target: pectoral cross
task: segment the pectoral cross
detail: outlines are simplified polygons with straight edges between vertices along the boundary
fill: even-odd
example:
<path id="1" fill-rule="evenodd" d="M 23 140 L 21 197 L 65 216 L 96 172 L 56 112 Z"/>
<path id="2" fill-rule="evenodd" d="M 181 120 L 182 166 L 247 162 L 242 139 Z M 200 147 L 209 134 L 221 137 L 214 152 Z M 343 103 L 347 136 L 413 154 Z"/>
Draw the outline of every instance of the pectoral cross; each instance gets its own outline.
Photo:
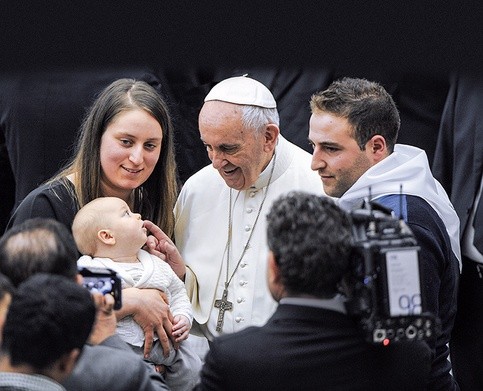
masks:
<path id="1" fill-rule="evenodd" d="M 223 298 L 215 300 L 215 305 L 214 303 L 215 308 L 219 308 L 219 312 L 218 317 L 216 329 L 217 332 L 221 332 L 223 326 L 224 318 L 225 311 L 230 310 L 232 310 L 233 306 L 233 303 L 228 301 L 227 299 L 228 293 L 227 287 L 226 286 L 223 292 L 222 297 Z"/>

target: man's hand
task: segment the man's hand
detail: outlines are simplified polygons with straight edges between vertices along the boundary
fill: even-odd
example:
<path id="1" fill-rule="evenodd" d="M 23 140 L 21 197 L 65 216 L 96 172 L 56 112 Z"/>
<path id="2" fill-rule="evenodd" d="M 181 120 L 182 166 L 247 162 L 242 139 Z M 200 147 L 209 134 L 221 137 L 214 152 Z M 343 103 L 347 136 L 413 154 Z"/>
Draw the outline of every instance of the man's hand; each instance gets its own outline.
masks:
<path id="1" fill-rule="evenodd" d="M 147 251 L 154 255 L 155 255 L 164 260 L 169 264 L 175 273 L 180 279 L 184 280 L 186 269 L 184 262 L 177 248 L 168 236 L 157 226 L 149 220 L 144 220 L 144 226 L 152 235 L 148 236 L 146 243 Z"/>
<path id="2" fill-rule="evenodd" d="M 166 357 L 169 355 L 170 347 L 169 339 L 171 338 L 174 345 L 177 345 L 172 337 L 172 329 L 173 317 L 169 309 L 165 293 L 155 289 L 147 289 L 127 288 L 123 290 L 123 307 L 116 314 L 119 320 L 128 315 L 132 315 L 134 319 L 143 330 L 145 335 L 144 352 L 146 358 L 149 354 L 153 346 L 154 333 L 156 333 L 163 349 L 163 352 Z"/>
<path id="3" fill-rule="evenodd" d="M 110 295 L 103 295 L 100 293 L 91 293 L 96 307 L 96 317 L 95 322 L 88 340 L 88 344 L 97 345 L 101 343 L 106 339 L 116 333 L 116 328 L 117 320 L 113 310 L 114 304 L 114 298 Z"/>

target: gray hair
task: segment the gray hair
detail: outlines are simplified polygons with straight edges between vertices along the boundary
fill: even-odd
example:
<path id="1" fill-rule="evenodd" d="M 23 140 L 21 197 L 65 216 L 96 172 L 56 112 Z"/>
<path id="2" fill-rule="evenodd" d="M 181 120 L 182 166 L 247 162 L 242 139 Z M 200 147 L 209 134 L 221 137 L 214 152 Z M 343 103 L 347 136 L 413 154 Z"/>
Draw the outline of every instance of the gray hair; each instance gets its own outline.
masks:
<path id="1" fill-rule="evenodd" d="M 266 125 L 270 123 L 279 126 L 279 116 L 277 108 L 263 108 L 258 106 L 246 105 L 242 105 L 242 123 L 245 128 L 254 130 L 261 133 Z"/>

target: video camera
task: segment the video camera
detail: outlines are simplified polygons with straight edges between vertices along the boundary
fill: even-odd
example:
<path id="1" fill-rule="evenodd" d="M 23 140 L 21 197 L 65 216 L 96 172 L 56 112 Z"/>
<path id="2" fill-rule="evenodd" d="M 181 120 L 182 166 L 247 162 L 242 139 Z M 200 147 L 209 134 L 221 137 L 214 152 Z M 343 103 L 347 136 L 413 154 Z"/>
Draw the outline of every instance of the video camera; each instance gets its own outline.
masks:
<path id="1" fill-rule="evenodd" d="M 346 306 L 349 315 L 355 318 L 362 327 L 367 341 L 371 343 L 386 345 L 392 342 L 414 340 L 435 340 L 440 320 L 431 313 L 425 312 L 425 300 L 421 284 L 421 270 L 418 244 L 412 232 L 402 218 L 396 218 L 391 210 L 373 201 L 365 200 L 362 208 L 351 211 L 354 252 L 349 273 L 343 283 L 348 300 Z"/>

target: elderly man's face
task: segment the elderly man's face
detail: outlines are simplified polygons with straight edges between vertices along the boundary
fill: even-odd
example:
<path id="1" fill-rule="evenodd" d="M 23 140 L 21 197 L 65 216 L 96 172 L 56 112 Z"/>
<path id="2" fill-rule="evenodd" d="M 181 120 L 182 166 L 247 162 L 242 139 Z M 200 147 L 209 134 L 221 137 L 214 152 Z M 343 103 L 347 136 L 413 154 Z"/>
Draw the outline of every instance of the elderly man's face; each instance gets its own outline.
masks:
<path id="1" fill-rule="evenodd" d="M 266 134 L 259 134 L 253 129 L 245 129 L 242 125 L 242 111 L 239 105 L 218 101 L 209 101 L 204 104 L 199 116 L 199 126 L 201 139 L 207 149 L 208 155 L 214 167 L 218 171 L 229 187 L 238 190 L 246 189 L 253 185 L 262 171 L 268 164 L 273 153 L 274 144 Z"/>

